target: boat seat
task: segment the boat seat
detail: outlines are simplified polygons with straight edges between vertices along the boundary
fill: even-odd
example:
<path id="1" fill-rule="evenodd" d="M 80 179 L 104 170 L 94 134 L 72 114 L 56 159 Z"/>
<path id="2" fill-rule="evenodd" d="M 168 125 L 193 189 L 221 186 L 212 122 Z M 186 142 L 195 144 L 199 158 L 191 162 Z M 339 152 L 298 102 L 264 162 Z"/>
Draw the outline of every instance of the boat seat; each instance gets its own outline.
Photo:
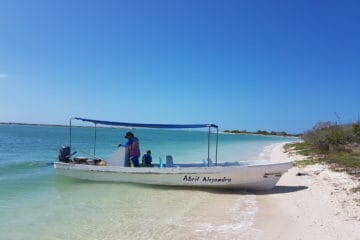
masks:
<path id="1" fill-rule="evenodd" d="M 215 165 L 210 158 L 207 160 L 203 159 L 203 166 L 205 167 L 210 166 L 214 166 Z"/>
<path id="2" fill-rule="evenodd" d="M 173 163 L 173 159 L 171 155 L 167 155 L 166 158 L 166 167 L 173 167 L 174 166 Z"/>

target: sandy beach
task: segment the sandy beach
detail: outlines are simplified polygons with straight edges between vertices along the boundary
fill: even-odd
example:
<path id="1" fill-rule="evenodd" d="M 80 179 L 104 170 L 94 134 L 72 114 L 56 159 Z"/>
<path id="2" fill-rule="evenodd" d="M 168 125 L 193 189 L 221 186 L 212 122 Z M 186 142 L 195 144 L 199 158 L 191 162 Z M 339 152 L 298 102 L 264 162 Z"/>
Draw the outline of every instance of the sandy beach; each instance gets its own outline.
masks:
<path id="1" fill-rule="evenodd" d="M 360 240 L 360 192 L 355 193 L 350 190 L 359 185 L 359 180 L 352 177 L 345 173 L 330 171 L 327 166 L 319 164 L 305 167 L 294 167 L 284 174 L 278 183 L 276 188 L 271 192 L 257 195 L 259 209 L 255 224 L 255 228 L 260 230 L 260 239 L 296 239 L 300 240 L 315 239 L 334 239 Z M 303 159 L 303 157 L 295 154 L 284 153 L 283 144 L 277 144 L 272 147 L 270 155 L 271 160 L 282 159 L 289 159 L 294 161 Z"/>

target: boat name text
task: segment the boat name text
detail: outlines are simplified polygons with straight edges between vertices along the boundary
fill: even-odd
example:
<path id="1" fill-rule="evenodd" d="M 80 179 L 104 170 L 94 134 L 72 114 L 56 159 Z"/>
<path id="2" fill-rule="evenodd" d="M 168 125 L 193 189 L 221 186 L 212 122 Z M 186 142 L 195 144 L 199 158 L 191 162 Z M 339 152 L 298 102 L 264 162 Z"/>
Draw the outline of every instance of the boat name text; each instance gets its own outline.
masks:
<path id="1" fill-rule="evenodd" d="M 225 177 L 218 177 L 200 176 L 191 176 L 185 175 L 183 179 L 183 181 L 188 182 L 199 182 L 214 183 L 225 182 L 229 183 L 231 182 L 231 178 Z"/>

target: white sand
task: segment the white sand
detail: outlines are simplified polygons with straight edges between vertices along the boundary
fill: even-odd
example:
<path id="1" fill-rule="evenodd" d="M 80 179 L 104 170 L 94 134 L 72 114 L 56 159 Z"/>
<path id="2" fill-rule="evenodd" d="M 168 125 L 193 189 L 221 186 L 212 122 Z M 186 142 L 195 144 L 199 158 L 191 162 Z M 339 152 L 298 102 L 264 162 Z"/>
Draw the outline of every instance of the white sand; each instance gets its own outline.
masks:
<path id="1" fill-rule="evenodd" d="M 359 185 L 359 179 L 355 179 L 344 173 L 333 172 L 323 165 L 314 165 L 301 168 L 294 167 L 284 174 L 274 190 L 267 193 L 257 195 L 259 209 L 256 223 L 256 228 L 260 229 L 260 239 L 299 239 L 303 240 L 312 239 L 334 239 L 360 240 L 360 192 L 354 193 L 350 189 Z M 274 145 L 270 154 L 272 160 L 299 160 L 302 156 L 285 154 L 283 150 L 283 144 Z M 297 176 L 298 172 L 303 175 Z"/>

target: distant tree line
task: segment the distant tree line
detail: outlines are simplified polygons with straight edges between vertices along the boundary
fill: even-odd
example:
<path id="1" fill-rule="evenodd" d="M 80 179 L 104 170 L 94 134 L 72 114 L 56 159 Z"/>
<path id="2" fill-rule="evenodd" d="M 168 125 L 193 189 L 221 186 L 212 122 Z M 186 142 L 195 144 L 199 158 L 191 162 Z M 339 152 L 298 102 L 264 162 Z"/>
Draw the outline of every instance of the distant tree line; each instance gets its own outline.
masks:
<path id="1" fill-rule="evenodd" d="M 248 131 L 244 130 L 226 130 L 223 132 L 227 133 L 238 134 L 248 134 L 265 135 L 282 136 L 292 136 L 299 137 L 302 135 L 300 134 L 288 134 L 287 132 L 283 131 L 278 132 L 272 131 L 271 132 L 263 130 L 259 130 L 255 132 Z"/>

